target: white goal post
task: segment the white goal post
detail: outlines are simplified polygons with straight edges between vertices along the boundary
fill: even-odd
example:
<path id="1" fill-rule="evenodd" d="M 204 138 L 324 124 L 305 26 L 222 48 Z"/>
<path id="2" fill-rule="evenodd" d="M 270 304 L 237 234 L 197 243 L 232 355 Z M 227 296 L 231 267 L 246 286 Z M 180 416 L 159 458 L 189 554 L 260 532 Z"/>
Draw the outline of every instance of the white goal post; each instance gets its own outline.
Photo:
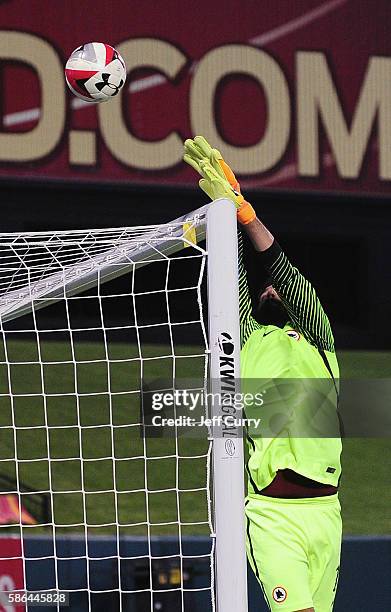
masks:
<path id="1" fill-rule="evenodd" d="M 234 394 L 239 391 L 238 384 L 240 377 L 240 350 L 238 272 L 237 224 L 235 207 L 224 200 L 217 200 L 210 207 L 207 214 L 208 286 L 209 323 L 209 343 L 211 354 L 210 374 L 213 391 L 219 393 L 221 397 Z M 223 425 L 215 427 L 213 445 L 213 479 L 215 508 L 217 597 L 218 611 L 247 612 L 247 578 L 246 569 L 244 505 L 244 477 L 243 435 L 240 427 L 227 428 Z M 242 412 L 235 409 L 235 401 L 227 401 L 228 406 L 235 412 L 228 412 L 240 418 Z M 225 416 L 227 406 L 220 405 L 215 407 L 216 416 Z"/>
<path id="2" fill-rule="evenodd" d="M 241 416 L 234 402 L 240 376 L 240 350 L 236 211 L 231 201 L 219 200 L 166 224 L 113 229 L 0 234 L 0 499 L 16 505 L 16 518 L 0 523 L 0 581 L 4 563 L 12 564 L 21 581 L 14 583 L 14 590 L 68 591 L 73 596 L 85 595 L 84 609 L 92 610 L 95 596 L 114 593 L 117 609 L 168 609 L 186 612 L 198 597 L 209 595 L 211 612 L 246 612 L 248 608 L 245 543 L 243 438 L 241 428 L 217 420 L 204 430 L 205 440 L 183 441 L 175 423 L 173 438 L 147 439 L 146 417 L 149 376 L 159 391 L 175 391 L 177 378 L 201 371 L 201 391 L 208 388 L 225 400 L 206 407 L 207 417 Z M 189 578 L 196 563 L 209 562 L 209 580 Z M 208 532 L 211 547 L 195 552 L 191 537 Z M 13 554 L 4 552 L 8 533 L 19 538 Z M 114 572 L 111 583 L 99 582 L 100 568 Z M 34 506 L 43 499 L 47 512 L 38 517 Z M 203 299 L 207 271 L 207 305 Z M 151 269 L 151 286 L 145 280 Z M 209 324 L 203 319 L 207 308 Z"/>

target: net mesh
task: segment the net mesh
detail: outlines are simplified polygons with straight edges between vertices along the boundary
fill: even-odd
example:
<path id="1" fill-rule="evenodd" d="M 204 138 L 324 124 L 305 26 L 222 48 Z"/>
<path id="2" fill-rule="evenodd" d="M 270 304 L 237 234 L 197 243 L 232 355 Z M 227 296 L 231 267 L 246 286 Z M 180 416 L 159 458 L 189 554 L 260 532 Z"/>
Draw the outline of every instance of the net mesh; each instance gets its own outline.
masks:
<path id="1" fill-rule="evenodd" d="M 71 593 L 71 609 L 162 610 L 191 611 L 195 596 L 205 610 L 213 608 L 213 547 L 209 479 L 211 447 L 209 432 L 191 439 L 178 436 L 146 435 L 145 418 L 150 411 L 150 390 L 175 387 L 177 379 L 191 377 L 205 382 L 208 352 L 202 305 L 206 250 L 194 243 L 195 234 L 202 239 L 205 218 L 202 212 L 184 223 L 183 219 L 168 225 L 107 230 L 29 234 L 0 235 L 0 520 L 1 526 L 0 575 L 3 562 L 13 569 L 14 589 L 43 590 L 65 590 Z"/>

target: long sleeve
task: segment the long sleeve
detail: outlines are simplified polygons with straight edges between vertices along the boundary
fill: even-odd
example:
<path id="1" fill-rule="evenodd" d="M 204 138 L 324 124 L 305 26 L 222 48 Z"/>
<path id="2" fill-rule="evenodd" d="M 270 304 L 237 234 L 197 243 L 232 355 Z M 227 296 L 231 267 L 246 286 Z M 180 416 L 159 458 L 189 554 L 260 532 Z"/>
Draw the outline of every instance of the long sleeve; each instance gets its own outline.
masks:
<path id="1" fill-rule="evenodd" d="M 252 315 L 252 306 L 247 277 L 247 272 L 246 272 L 243 260 L 243 241 L 241 232 L 238 230 L 238 261 L 239 283 L 239 303 L 241 348 L 242 348 L 253 331 L 262 327 L 254 318 Z"/>
<path id="2" fill-rule="evenodd" d="M 273 286 L 280 296 L 292 323 L 303 336 L 312 344 L 323 350 L 334 351 L 334 340 L 329 320 L 311 284 L 290 262 L 275 240 L 270 248 L 261 253 L 262 262 L 272 278 Z"/>

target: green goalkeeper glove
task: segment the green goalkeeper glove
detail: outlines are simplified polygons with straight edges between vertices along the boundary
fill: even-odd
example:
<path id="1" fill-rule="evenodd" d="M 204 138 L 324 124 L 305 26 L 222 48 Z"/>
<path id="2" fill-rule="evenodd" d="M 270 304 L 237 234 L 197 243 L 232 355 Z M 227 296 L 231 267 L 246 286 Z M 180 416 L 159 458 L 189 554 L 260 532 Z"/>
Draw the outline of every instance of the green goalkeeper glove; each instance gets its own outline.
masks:
<path id="1" fill-rule="evenodd" d="M 203 177 L 199 182 L 200 188 L 213 200 L 220 198 L 227 198 L 231 200 L 237 208 L 237 213 L 238 219 L 241 224 L 245 224 L 249 223 L 255 219 L 256 214 L 251 204 L 245 201 L 240 191 L 240 186 L 233 172 L 223 159 L 221 154 L 218 150 L 211 147 L 204 137 L 197 136 L 193 139 L 187 139 L 184 144 L 184 161 L 190 165 Z"/>
<path id="2" fill-rule="evenodd" d="M 193 139 L 187 139 L 184 144 L 185 151 L 184 160 L 188 163 L 200 174 L 200 161 L 208 161 L 217 173 L 222 177 L 227 179 L 234 190 L 240 193 L 240 185 L 236 178 L 236 177 L 232 170 L 224 160 L 220 152 L 211 146 L 203 136 L 197 136 Z"/>
<path id="3" fill-rule="evenodd" d="M 212 201 L 219 198 L 226 198 L 231 200 L 235 205 L 237 209 L 240 209 L 244 202 L 244 198 L 241 193 L 234 190 L 223 173 L 223 176 L 207 161 L 201 160 L 199 163 L 199 172 L 203 178 L 199 182 L 200 187 L 209 197 Z"/>

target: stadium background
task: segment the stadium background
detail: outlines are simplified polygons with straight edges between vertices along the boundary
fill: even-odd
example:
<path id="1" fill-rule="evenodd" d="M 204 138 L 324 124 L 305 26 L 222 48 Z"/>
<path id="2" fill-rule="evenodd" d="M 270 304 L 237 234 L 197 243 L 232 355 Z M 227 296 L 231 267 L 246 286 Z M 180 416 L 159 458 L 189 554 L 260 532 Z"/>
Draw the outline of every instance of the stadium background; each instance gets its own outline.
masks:
<path id="1" fill-rule="evenodd" d="M 165 222 L 202 205 L 206 199 L 195 188 L 195 174 L 181 162 L 181 140 L 199 132 L 210 138 L 239 172 L 243 190 L 293 260 L 313 282 L 331 318 L 345 376 L 381 378 L 390 376 L 390 282 L 389 249 L 391 234 L 391 65 L 389 31 L 391 16 L 388 0 L 299 0 L 293 3 L 244 0 L 209 3 L 167 0 L 131 3 L 119 0 L 112 5 L 98 1 L 46 3 L 41 0 L 1 1 L 0 71 L 1 81 L 0 184 L 3 231 L 18 231 L 109 227 Z M 346 534 L 340 588 L 335 609 L 384 610 L 390 602 L 390 445 L 387 439 L 368 440 L 346 441 L 345 474 L 342 491 Z M 118 47 L 131 70 L 125 93 L 107 105 L 92 107 L 76 102 L 65 89 L 62 68 L 69 53 L 80 44 L 92 40 L 105 41 Z M 256 284 L 255 260 L 248 255 L 250 278 Z M 259 596 L 252 581 L 252 600 Z"/>

